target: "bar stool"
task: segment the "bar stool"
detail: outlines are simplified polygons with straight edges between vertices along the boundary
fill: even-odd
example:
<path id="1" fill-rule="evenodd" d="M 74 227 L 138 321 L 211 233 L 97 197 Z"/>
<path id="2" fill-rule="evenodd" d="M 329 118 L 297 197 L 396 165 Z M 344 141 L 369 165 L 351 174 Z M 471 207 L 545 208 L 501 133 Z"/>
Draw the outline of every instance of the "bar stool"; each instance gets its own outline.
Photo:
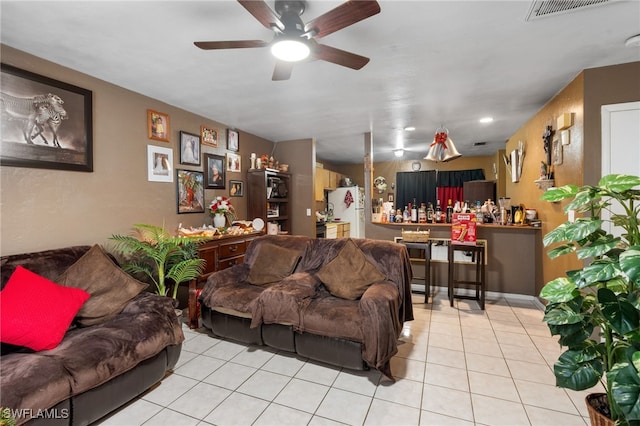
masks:
<path id="1" fill-rule="evenodd" d="M 424 255 L 425 269 L 425 273 L 424 277 L 413 277 L 414 279 L 419 280 L 424 280 L 425 286 L 425 296 L 424 303 L 428 305 L 429 298 L 431 294 L 431 289 L 430 285 L 431 281 L 430 277 L 431 247 L 431 240 L 424 242 L 407 242 L 402 239 L 398 239 L 397 242 L 405 245 L 409 249 L 418 249 L 423 251 Z"/>
<path id="2" fill-rule="evenodd" d="M 456 244 L 449 242 L 448 255 L 448 295 L 451 307 L 455 298 L 477 300 L 482 310 L 485 310 L 485 291 L 486 287 L 485 276 L 485 264 L 484 260 L 485 254 L 485 246 L 477 244 L 476 245 Z M 472 252 L 472 262 L 475 263 L 475 281 L 467 280 L 457 280 L 455 276 L 455 266 L 454 255 L 455 251 Z M 476 293 L 475 297 L 466 295 L 455 295 L 455 288 L 458 284 L 475 286 Z"/>

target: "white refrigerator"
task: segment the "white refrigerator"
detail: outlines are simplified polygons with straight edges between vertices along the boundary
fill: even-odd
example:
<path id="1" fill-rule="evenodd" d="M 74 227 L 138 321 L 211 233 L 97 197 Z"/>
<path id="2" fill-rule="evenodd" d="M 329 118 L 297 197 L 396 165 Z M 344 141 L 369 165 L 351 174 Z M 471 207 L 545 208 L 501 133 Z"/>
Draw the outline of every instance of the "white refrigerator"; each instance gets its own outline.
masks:
<path id="1" fill-rule="evenodd" d="M 350 237 L 355 238 L 365 238 L 365 234 L 364 193 L 364 188 L 355 186 L 349 187 L 341 187 L 328 193 L 328 202 L 333 205 L 334 213 L 334 218 L 339 219 L 343 222 L 350 222 Z"/>

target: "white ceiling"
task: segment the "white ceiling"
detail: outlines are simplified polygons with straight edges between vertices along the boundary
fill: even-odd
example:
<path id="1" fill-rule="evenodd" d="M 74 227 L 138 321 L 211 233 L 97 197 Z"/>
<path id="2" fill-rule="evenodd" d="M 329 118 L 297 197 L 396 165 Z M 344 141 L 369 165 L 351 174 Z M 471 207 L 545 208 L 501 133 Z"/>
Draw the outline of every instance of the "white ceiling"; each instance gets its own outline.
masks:
<path id="1" fill-rule="evenodd" d="M 362 162 L 365 132 L 373 132 L 375 161 L 390 161 L 397 146 L 407 149 L 403 160 L 423 158 L 437 128 L 443 125 L 463 156 L 488 155 L 503 147 L 506 140 L 583 69 L 640 60 L 640 47 L 625 47 L 625 39 L 640 33 L 640 1 L 610 1 L 607 5 L 526 21 L 531 1 L 402 1 L 380 0 L 381 13 L 318 40 L 322 43 L 372 58 L 359 72 L 320 60 L 295 65 L 290 81 L 271 81 L 274 63 L 268 48 L 206 51 L 195 48 L 193 41 L 239 40 L 250 39 L 271 40 L 272 34 L 235 1 L 95 1 L 45 2 L 1 0 L 1 39 L 2 43 L 272 141 L 316 138 L 318 159 L 339 163 Z M 301 19 L 306 22 L 339 5 L 340 1 L 310 1 Z M 478 119 L 487 115 L 496 118 L 492 124 L 479 124 Z M 411 133 L 401 130 L 410 124 L 418 129 Z M 475 142 L 486 142 L 485 147 L 472 147 Z"/>

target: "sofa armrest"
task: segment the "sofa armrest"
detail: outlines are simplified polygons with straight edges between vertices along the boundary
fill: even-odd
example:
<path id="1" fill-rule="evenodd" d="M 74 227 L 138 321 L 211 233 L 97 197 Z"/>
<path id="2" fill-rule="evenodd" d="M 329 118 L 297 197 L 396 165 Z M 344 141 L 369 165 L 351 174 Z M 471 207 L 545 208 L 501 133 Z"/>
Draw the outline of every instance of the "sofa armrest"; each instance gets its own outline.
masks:
<path id="1" fill-rule="evenodd" d="M 198 299 L 200 303 L 210 297 L 215 290 L 220 288 L 234 286 L 241 282 L 245 282 L 249 274 L 249 265 L 242 263 L 213 273 L 209 276 L 203 289 Z"/>
<path id="2" fill-rule="evenodd" d="M 387 281 L 371 285 L 365 292 L 359 302 L 359 309 L 362 319 L 363 342 L 371 342 L 363 346 L 363 359 L 371 366 L 377 369 L 393 380 L 390 369 L 390 360 L 397 352 L 397 341 L 402 329 L 402 323 L 399 316 L 400 304 L 400 296 L 396 285 L 391 282 Z"/>

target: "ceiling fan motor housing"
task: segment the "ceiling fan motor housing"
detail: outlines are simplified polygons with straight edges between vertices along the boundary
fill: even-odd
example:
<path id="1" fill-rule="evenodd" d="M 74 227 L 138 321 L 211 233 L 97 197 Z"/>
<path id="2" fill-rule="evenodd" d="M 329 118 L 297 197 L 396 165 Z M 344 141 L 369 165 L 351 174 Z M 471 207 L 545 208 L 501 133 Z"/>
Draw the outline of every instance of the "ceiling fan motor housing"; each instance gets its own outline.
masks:
<path id="1" fill-rule="evenodd" d="M 304 32 L 304 24 L 300 17 L 305 9 L 305 2 L 298 0 L 275 0 L 275 10 L 284 26 L 282 33 L 291 36 L 301 36 Z"/>

